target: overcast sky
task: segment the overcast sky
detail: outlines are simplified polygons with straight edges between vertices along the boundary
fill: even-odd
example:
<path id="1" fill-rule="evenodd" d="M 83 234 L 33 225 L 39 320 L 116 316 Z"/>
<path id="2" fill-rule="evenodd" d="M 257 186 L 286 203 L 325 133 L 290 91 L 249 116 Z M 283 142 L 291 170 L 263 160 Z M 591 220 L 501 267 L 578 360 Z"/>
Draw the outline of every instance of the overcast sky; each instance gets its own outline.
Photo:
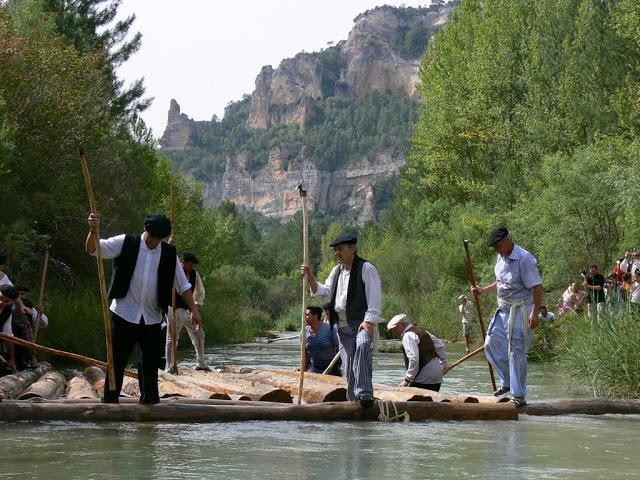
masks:
<path id="1" fill-rule="evenodd" d="M 381 4 L 415 6 L 430 5 L 430 0 L 419 1 L 331 0 L 123 0 L 120 10 L 121 17 L 135 13 L 136 17 L 132 30 L 142 32 L 142 47 L 118 72 L 127 83 L 143 77 L 148 97 L 154 97 L 153 105 L 142 115 L 156 137 L 160 137 L 165 129 L 170 99 L 175 98 L 181 106 L 181 111 L 196 120 L 208 120 L 215 114 L 221 117 L 227 104 L 240 99 L 244 93 L 252 93 L 256 76 L 263 65 L 272 65 L 275 69 L 283 58 L 291 57 L 303 50 L 310 52 L 325 48 L 329 42 L 336 42 L 346 38 L 356 15 Z"/>

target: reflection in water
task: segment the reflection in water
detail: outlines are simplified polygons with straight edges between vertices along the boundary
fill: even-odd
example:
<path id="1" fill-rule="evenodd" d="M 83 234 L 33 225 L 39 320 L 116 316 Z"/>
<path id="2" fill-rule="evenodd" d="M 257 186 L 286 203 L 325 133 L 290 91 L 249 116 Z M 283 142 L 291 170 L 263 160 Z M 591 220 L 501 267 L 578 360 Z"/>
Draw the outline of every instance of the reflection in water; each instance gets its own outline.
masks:
<path id="1" fill-rule="evenodd" d="M 220 424 L 85 424 L 60 422 L 44 423 L 33 422 L 0 424 L 0 435 L 6 448 L 0 459 L 0 479 L 157 479 L 328 479 L 346 479 L 424 478 L 435 479 L 464 478 L 545 479 L 640 478 L 637 447 L 640 416 L 566 417 L 526 417 L 516 422 L 443 422 L 398 424 L 358 423 L 248 422 Z M 237 364 L 294 368 L 297 364 L 298 346 L 279 342 L 212 350 L 207 357 L 210 365 Z M 456 368 L 445 380 L 443 390 L 488 394 L 490 386 L 485 362 L 480 358 Z M 547 366 L 530 365 L 530 396 L 531 400 L 566 396 L 562 379 Z M 400 354 L 376 354 L 374 381 L 395 385 L 403 376 L 403 362 Z M 461 354 L 461 346 L 452 346 L 452 361 Z"/>

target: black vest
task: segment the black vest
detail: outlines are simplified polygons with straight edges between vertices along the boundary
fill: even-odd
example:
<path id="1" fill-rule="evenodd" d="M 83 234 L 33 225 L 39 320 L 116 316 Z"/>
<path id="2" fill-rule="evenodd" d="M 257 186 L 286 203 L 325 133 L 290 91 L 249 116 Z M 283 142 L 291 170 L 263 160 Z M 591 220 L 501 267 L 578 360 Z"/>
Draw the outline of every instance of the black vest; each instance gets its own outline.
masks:
<path id="1" fill-rule="evenodd" d="M 434 358 L 438 357 L 432 338 L 426 331 L 421 328 L 413 325 L 407 332 L 413 332 L 419 337 L 419 367 L 418 372 Z M 405 369 L 409 367 L 409 361 L 403 346 L 403 353 L 405 365 Z"/>
<path id="2" fill-rule="evenodd" d="M 120 255 L 114 259 L 112 279 L 108 297 L 112 299 L 124 298 L 127 294 L 137 261 L 140 245 L 142 239 L 140 235 L 126 235 Z M 171 304 L 172 288 L 175 274 L 176 258 L 176 248 L 164 242 L 160 242 L 161 254 L 157 274 L 157 296 L 158 306 L 163 313 L 167 312 L 168 308 Z"/>
<path id="3" fill-rule="evenodd" d="M 368 261 L 356 255 L 353 261 L 350 272 L 347 294 L 346 310 L 347 322 L 351 327 L 357 329 L 364 319 L 365 314 L 368 309 L 366 297 L 365 285 L 362 276 L 363 264 Z M 341 272 L 341 268 L 337 268 L 332 283 L 331 306 L 330 311 L 334 313 L 338 279 Z M 335 323 L 335 316 L 331 314 L 330 323 Z"/>
<path id="4" fill-rule="evenodd" d="M 190 309 L 184 300 L 181 295 L 176 294 L 176 308 L 181 308 L 185 309 L 190 310 Z M 195 269 L 190 272 L 188 279 L 191 285 L 191 292 L 193 292 L 195 288 L 196 278 L 196 271 Z"/>

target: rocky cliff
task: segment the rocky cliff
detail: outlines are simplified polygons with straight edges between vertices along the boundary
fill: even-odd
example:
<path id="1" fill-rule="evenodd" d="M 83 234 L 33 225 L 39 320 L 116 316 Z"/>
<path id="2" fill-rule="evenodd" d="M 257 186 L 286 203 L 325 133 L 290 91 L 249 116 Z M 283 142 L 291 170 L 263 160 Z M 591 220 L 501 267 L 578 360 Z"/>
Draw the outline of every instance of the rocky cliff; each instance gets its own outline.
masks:
<path id="1" fill-rule="evenodd" d="M 284 221 L 291 217 L 300 206 L 295 187 L 302 182 L 308 190 L 311 207 L 322 212 L 343 212 L 358 223 L 377 217 L 379 200 L 375 198 L 375 185 L 393 178 L 404 162 L 405 148 L 389 148 L 383 141 L 375 148 L 364 149 L 352 147 L 349 155 L 332 154 L 331 161 L 322 158 L 327 150 L 327 125 L 333 125 L 327 115 L 335 115 L 336 105 L 354 116 L 363 116 L 361 111 L 354 113 L 352 106 L 371 101 L 371 95 L 405 97 L 416 103 L 419 60 L 430 36 L 445 24 L 455 6 L 448 4 L 437 7 L 411 8 L 379 7 L 357 16 L 348 38 L 320 52 L 298 54 L 292 58 L 283 60 L 277 68 L 265 65 L 257 76 L 253 93 L 228 108 L 222 121 L 195 122 L 182 113 L 176 100 L 171 101 L 166 129 L 160 143 L 179 168 L 186 169 L 206 182 L 205 193 L 212 206 L 231 199 L 241 208 L 249 208 Z M 352 119 L 353 127 L 335 127 L 335 137 L 349 136 L 331 145 L 331 151 L 340 150 L 345 143 L 358 144 L 366 139 L 353 138 L 374 127 L 355 123 L 363 119 Z M 320 129 L 325 139 L 323 145 L 317 140 Z M 305 129 L 317 128 L 305 137 Z M 260 142 L 265 145 L 261 150 L 254 146 Z M 411 125 L 406 125 L 406 134 L 408 138 Z M 381 116 L 386 112 L 377 109 L 376 114 Z M 389 130 L 378 124 L 377 129 Z M 283 127 L 288 133 L 283 136 Z"/>

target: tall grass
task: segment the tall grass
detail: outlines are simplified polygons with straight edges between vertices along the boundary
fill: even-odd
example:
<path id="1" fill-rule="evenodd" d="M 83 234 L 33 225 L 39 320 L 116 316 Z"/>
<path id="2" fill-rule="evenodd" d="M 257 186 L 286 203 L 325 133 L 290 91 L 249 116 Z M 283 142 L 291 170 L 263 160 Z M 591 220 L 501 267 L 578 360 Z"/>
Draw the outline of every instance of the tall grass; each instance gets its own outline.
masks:
<path id="1" fill-rule="evenodd" d="M 38 342 L 51 347 L 100 359 L 106 358 L 106 348 L 103 319 L 98 291 L 91 288 L 80 288 L 71 292 L 51 291 L 47 293 L 47 302 L 44 310 L 49 319 L 49 327 L 39 331 Z M 206 345 L 220 344 L 250 341 L 268 328 L 270 320 L 268 314 L 260 310 L 231 304 L 219 303 L 212 299 L 201 308 L 205 331 Z M 191 345 L 189 341 L 180 343 L 182 345 Z"/>
<path id="2" fill-rule="evenodd" d="M 594 395 L 636 398 L 640 396 L 640 311 L 625 315 L 624 321 L 611 315 L 605 315 L 600 322 L 589 322 L 586 318 L 573 323 L 571 329 L 565 333 L 564 344 L 560 351 L 560 364 L 575 381 L 588 386 Z"/>

